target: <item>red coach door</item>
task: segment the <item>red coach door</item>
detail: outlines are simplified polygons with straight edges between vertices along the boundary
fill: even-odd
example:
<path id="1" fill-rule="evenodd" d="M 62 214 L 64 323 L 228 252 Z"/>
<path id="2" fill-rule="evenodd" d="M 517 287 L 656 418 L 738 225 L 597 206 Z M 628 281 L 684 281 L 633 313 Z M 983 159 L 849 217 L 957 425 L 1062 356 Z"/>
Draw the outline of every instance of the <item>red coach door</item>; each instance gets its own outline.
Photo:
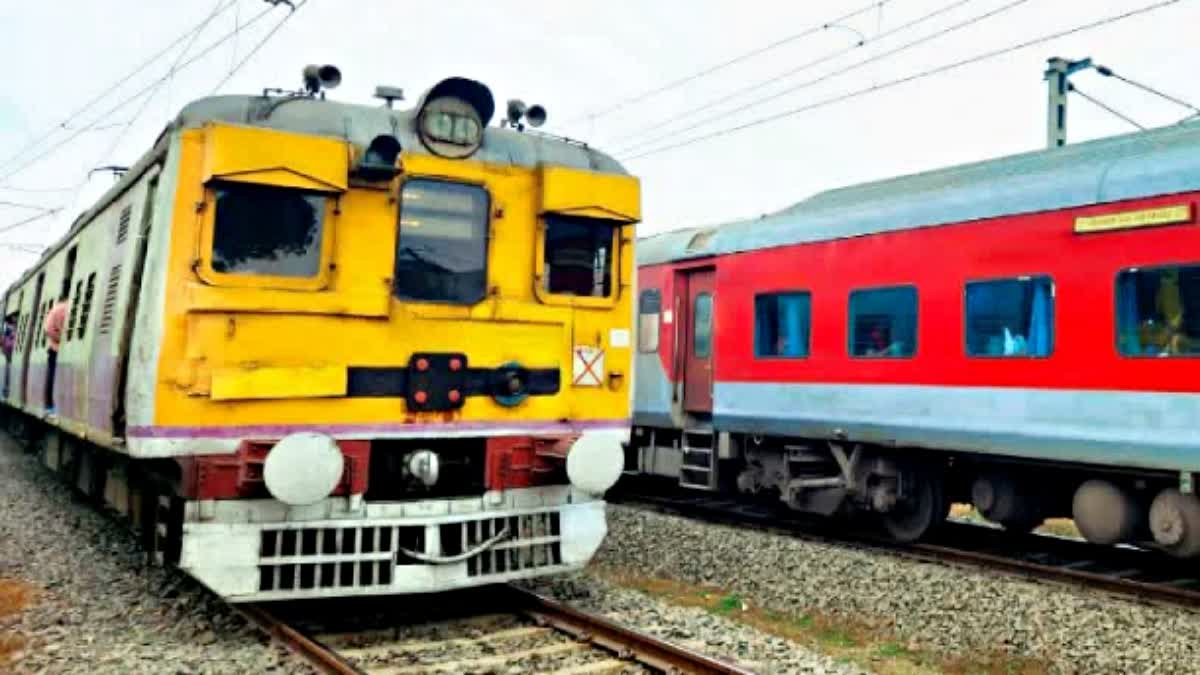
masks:
<path id="1" fill-rule="evenodd" d="M 684 383 L 683 406 L 685 411 L 691 412 L 708 413 L 712 411 L 714 333 L 714 270 L 710 268 L 686 272 L 686 298 L 684 316 L 680 317 L 684 334 L 683 379 Z"/>

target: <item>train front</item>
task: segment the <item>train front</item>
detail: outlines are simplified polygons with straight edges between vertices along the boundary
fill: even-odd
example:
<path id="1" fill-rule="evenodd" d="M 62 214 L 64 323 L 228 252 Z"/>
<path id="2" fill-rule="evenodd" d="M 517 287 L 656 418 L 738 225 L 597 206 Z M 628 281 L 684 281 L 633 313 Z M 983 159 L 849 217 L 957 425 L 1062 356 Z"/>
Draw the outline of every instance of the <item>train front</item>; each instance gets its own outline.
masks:
<path id="1" fill-rule="evenodd" d="M 631 378 L 630 337 L 634 224 L 640 217 L 639 184 L 612 160 L 578 143 L 523 131 L 544 113 L 515 104 L 504 129 L 488 125 L 495 107 L 486 86 L 457 77 L 436 85 L 411 111 L 336 103 L 320 97 L 223 97 L 198 101 L 183 111 L 167 168 L 176 167 L 169 232 L 151 232 L 148 271 L 162 265 L 141 296 L 150 306 L 131 352 L 156 367 L 130 366 L 129 453 L 176 472 L 168 512 L 178 514 L 177 541 L 167 543 L 179 566 L 222 596 L 235 601 L 439 591 L 580 569 L 593 556 L 606 533 L 603 493 L 618 480 L 628 433 Z M 152 317 L 156 296 L 161 296 L 162 321 Z"/>

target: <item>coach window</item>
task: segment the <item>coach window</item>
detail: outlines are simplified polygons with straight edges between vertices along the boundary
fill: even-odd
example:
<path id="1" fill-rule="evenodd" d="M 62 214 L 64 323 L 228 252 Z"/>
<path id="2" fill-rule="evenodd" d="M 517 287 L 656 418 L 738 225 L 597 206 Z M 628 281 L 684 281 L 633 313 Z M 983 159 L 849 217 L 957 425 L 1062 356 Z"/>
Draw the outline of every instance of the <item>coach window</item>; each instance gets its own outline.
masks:
<path id="1" fill-rule="evenodd" d="M 488 193 L 481 186 L 426 179 L 413 179 L 405 182 L 401 191 L 400 222 L 395 263 L 394 292 L 398 298 L 459 304 L 472 304 L 484 299 L 486 292 L 486 264 L 487 260 L 489 200 Z"/>
<path id="2" fill-rule="evenodd" d="M 221 183 L 215 188 L 216 206 L 212 237 L 211 266 L 213 271 L 224 274 L 253 275 L 293 278 L 315 278 L 321 273 L 322 245 L 326 197 L 293 189 L 245 183 Z"/>
<path id="3" fill-rule="evenodd" d="M 910 286 L 858 290 L 851 292 L 849 300 L 849 318 L 850 352 L 853 356 L 871 358 L 908 358 L 913 356 L 916 350 L 917 326 L 917 290 Z"/>
<path id="4" fill-rule="evenodd" d="M 659 345 L 661 306 L 661 293 L 656 289 L 642 291 L 639 297 L 638 326 L 638 349 L 642 352 L 657 352 Z"/>
<path id="5" fill-rule="evenodd" d="M 1116 307 L 1119 350 L 1124 356 L 1183 357 L 1200 355 L 1200 265 L 1126 269 L 1117 276 Z"/>
<path id="6" fill-rule="evenodd" d="M 1045 357 L 1051 354 L 1053 347 L 1054 288 L 1050 277 L 1037 276 L 967 283 L 965 293 L 965 338 L 967 355 L 975 357 Z"/>
<path id="7" fill-rule="evenodd" d="M 608 222 L 595 219 L 549 214 L 545 218 L 545 239 L 543 249 L 543 279 L 544 289 L 547 293 L 585 297 L 609 297 L 612 291 L 612 264 L 616 226 Z"/>
<path id="8" fill-rule="evenodd" d="M 786 292 L 759 295 L 755 296 L 755 357 L 801 358 L 809 356 L 811 295 L 807 292 Z"/>

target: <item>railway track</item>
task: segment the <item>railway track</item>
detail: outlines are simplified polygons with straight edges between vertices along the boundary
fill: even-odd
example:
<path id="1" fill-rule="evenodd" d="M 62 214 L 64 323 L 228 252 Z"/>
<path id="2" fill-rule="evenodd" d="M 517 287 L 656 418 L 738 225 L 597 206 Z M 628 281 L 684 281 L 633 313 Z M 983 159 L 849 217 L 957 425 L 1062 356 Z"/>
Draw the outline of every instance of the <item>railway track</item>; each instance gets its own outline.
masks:
<path id="1" fill-rule="evenodd" d="M 951 519 L 927 541 L 909 545 L 898 544 L 863 528 L 838 527 L 830 520 L 783 513 L 777 508 L 704 494 L 693 494 L 680 491 L 645 493 L 627 485 L 607 497 L 615 503 L 740 527 L 748 526 L 824 543 L 853 546 L 924 561 L 976 566 L 1032 578 L 1072 584 L 1171 605 L 1200 608 L 1200 569 L 1154 550 L 1131 546 L 1102 546 L 1075 539 L 1041 534 L 1014 534 L 989 525 Z"/>
<path id="2" fill-rule="evenodd" d="M 323 672 L 345 675 L 418 675 L 428 673 L 481 673 L 534 672 L 561 675 L 589 675 L 605 673 L 683 673 L 744 674 L 749 671 L 521 589 L 507 586 L 421 598 L 380 598 L 237 606 L 240 611 L 269 635 L 306 659 Z"/>

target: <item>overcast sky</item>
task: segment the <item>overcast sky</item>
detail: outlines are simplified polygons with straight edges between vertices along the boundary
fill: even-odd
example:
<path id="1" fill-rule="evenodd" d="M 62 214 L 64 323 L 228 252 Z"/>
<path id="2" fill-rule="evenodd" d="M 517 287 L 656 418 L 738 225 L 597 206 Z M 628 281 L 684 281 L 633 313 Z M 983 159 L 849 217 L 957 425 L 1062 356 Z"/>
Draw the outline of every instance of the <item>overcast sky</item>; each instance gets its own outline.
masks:
<path id="1" fill-rule="evenodd" d="M 345 80 L 332 99 L 367 103 L 379 83 L 403 87 L 411 101 L 440 78 L 460 74 L 489 84 L 499 104 L 512 96 L 546 105 L 550 118 L 544 130 L 585 140 L 620 158 L 643 182 L 644 234 L 770 212 L 824 189 L 1035 149 L 1044 144 L 1046 88 L 1041 76 L 1048 56 L 1091 57 L 1115 71 L 1200 105 L 1199 0 L 1185 0 L 1146 14 L 952 71 L 677 148 L 634 158 L 639 153 L 828 99 L 1091 21 L 1154 4 L 1157 0 L 809 0 L 801 3 L 776 0 L 581 0 L 508 3 L 447 0 L 428 2 L 310 0 L 220 89 L 221 93 L 258 93 L 265 87 L 295 87 L 303 64 L 329 62 L 341 67 Z M 104 114 L 269 7 L 263 0 L 240 0 L 214 18 L 194 42 L 186 41 L 40 144 L 33 144 L 77 109 L 231 0 L 60 0 L 40 3 L 0 0 L 0 177 L 21 170 L 0 182 L 0 201 L 62 209 L 57 215 L 0 234 L 0 289 L 36 259 L 13 246 L 47 244 L 60 237 L 73 217 L 112 184 L 110 174 L 87 175 L 94 167 L 135 162 L 183 103 L 209 94 L 288 11 L 283 5 L 123 108 Z M 1190 111 L 1090 71 L 1072 77 L 1079 88 L 1147 126 L 1171 125 Z M 1070 102 L 1070 141 L 1130 132 L 1131 125 L 1077 97 Z M 782 40 L 782 45 L 649 98 L 646 92 Z M 39 213 L 34 209 L 0 204 L 0 228 Z M 818 28 L 841 16 L 871 4 L 880 5 L 827 29 Z M 24 165 L 73 133 L 79 135 L 32 164 Z M 765 88 L 751 85 L 797 70 Z M 950 9 L 905 29 L 904 25 L 946 8 Z M 992 13 L 939 37 L 929 36 Z"/>

